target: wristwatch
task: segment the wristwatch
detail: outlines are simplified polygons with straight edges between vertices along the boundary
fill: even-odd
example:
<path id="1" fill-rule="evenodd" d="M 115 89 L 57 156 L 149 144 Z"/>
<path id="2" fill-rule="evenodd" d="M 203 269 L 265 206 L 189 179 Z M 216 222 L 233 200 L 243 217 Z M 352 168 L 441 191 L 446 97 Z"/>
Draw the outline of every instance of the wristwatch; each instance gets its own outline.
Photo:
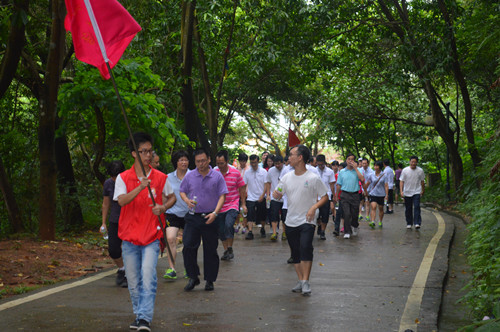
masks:
<path id="1" fill-rule="evenodd" d="M 211 212 L 215 215 L 216 218 L 218 215 L 218 213 L 217 213 L 215 211 Z"/>

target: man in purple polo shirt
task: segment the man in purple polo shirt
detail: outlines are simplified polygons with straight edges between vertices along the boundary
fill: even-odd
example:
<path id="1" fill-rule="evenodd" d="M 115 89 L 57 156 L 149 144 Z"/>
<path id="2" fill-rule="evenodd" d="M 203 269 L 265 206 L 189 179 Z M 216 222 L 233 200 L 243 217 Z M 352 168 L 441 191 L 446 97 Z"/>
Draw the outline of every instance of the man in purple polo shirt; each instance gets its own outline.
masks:
<path id="1" fill-rule="evenodd" d="M 208 153 L 204 148 L 200 148 L 194 151 L 194 157 L 196 168 L 185 176 L 180 186 L 180 196 L 184 202 L 188 205 L 189 211 L 185 217 L 185 226 L 183 236 L 183 255 L 185 268 L 189 281 L 183 290 L 188 291 L 193 290 L 196 285 L 200 284 L 200 271 L 197 261 L 197 254 L 201 240 L 203 240 L 204 262 L 204 278 L 206 281 L 205 290 L 210 291 L 214 290 L 214 283 L 217 278 L 219 267 L 219 257 L 217 253 L 218 239 L 218 232 L 217 223 L 214 222 L 225 201 L 225 197 L 228 192 L 224 178 L 221 173 L 213 170 L 210 165 L 210 158 Z"/>

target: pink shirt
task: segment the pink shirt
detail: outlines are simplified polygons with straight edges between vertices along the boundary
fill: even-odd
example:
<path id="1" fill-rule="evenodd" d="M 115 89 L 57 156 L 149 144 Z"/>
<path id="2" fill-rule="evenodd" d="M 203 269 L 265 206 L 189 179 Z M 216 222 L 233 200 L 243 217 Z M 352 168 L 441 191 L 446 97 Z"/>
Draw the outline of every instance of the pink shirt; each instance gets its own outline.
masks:
<path id="1" fill-rule="evenodd" d="M 239 200 L 240 196 L 239 192 L 239 188 L 245 185 L 245 183 L 240 173 L 236 168 L 228 167 L 227 173 L 223 175 L 228 191 L 226 197 L 225 202 L 220 212 L 225 212 L 231 209 L 239 210 Z M 220 169 L 216 169 L 216 171 L 220 172 Z"/>

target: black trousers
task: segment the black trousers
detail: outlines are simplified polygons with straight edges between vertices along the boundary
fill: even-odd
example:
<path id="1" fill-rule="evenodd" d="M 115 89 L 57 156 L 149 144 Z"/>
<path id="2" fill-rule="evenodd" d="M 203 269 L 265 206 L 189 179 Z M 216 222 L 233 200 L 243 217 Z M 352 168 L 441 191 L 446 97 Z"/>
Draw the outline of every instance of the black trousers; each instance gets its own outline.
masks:
<path id="1" fill-rule="evenodd" d="M 200 270 L 197 261 L 197 253 L 202 239 L 203 241 L 203 255 L 204 277 L 205 280 L 215 282 L 217 278 L 219 267 L 219 257 L 217 252 L 218 242 L 218 231 L 217 222 L 215 221 L 210 224 L 206 225 L 206 219 L 199 214 L 192 215 L 188 213 L 185 217 L 185 226 L 183 234 L 183 258 L 187 276 L 194 279 L 200 275 Z"/>
<path id="2" fill-rule="evenodd" d="M 351 193 L 343 191 L 342 190 L 341 195 L 340 205 L 341 203 L 344 216 L 344 234 L 352 234 L 352 227 L 358 227 L 359 225 L 358 219 L 360 199 L 359 200 L 359 195 L 357 192 Z"/>

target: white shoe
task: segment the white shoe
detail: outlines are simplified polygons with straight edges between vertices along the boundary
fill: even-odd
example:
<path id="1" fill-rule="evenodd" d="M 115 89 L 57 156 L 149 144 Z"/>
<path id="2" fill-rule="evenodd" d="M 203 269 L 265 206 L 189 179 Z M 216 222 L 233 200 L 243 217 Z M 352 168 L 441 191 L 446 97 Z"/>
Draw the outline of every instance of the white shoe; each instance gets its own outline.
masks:
<path id="1" fill-rule="evenodd" d="M 407 225 L 406 227 L 407 229 L 411 229 L 413 227 L 411 225 Z"/>
<path id="2" fill-rule="evenodd" d="M 350 239 L 350 234 L 346 233 L 345 235 L 344 233 L 344 239 Z"/>
<path id="3" fill-rule="evenodd" d="M 306 296 L 311 294 L 311 290 L 310 285 L 308 280 L 306 280 L 302 285 L 302 295 Z"/>
<path id="4" fill-rule="evenodd" d="M 416 224 L 415 227 L 416 229 L 420 229 L 421 226 L 418 224 Z"/>
<path id="5" fill-rule="evenodd" d="M 362 206 L 361 211 L 364 212 L 365 210 L 364 206 L 363 208 Z"/>
<path id="6" fill-rule="evenodd" d="M 303 281 L 301 281 L 299 280 L 296 286 L 292 288 L 292 292 L 297 293 L 303 292 L 302 291 L 303 285 Z"/>
<path id="7" fill-rule="evenodd" d="M 358 234 L 358 228 L 356 227 L 352 227 L 352 234 L 353 236 L 357 236 Z"/>

